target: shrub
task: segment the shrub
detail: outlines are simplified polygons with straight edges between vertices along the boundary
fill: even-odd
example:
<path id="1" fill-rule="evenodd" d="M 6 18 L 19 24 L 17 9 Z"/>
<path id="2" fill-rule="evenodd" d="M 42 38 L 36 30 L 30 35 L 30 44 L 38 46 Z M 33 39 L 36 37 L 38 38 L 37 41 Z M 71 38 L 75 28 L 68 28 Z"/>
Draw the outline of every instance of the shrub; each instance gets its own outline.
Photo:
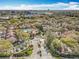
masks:
<path id="1" fill-rule="evenodd" d="M 76 40 L 72 38 L 61 38 L 61 41 L 68 46 L 71 47 L 77 46 L 78 44 L 77 40 Z"/>
<path id="2" fill-rule="evenodd" d="M 27 49 L 22 51 L 16 54 L 13 55 L 15 56 L 28 56 L 32 54 L 32 50 L 34 49 L 29 48 Z"/>
<path id="3" fill-rule="evenodd" d="M 1 52 L 0 53 L 0 57 L 8 57 L 12 55 L 11 53 Z"/>

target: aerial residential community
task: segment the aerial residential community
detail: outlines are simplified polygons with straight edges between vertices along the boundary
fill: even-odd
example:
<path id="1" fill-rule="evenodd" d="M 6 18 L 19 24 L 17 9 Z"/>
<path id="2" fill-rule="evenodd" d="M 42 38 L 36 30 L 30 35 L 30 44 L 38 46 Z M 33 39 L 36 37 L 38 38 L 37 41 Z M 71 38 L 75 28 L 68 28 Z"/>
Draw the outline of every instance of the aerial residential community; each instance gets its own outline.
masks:
<path id="1" fill-rule="evenodd" d="M 1 10 L 0 15 L 0 57 L 4 59 L 6 58 L 9 59 L 38 59 L 36 58 L 43 59 L 55 59 L 57 58 L 62 59 L 60 58 L 64 59 L 70 57 L 74 58 L 76 57 L 78 59 L 79 54 L 78 50 L 79 52 L 79 39 L 78 41 L 79 35 L 79 19 L 78 21 L 79 14 L 78 16 L 79 11 L 77 10 L 73 11 L 75 10 L 65 11 L 67 10 L 61 11 L 48 11 L 50 10 L 45 11 L 41 10 L 43 11 L 29 10 L 28 11 L 22 10 L 21 11 L 15 10 Z M 8 11 L 8 15 L 7 13 Z M 58 16 L 60 17 L 57 17 Z"/>
<path id="2" fill-rule="evenodd" d="M 0 0 L 0 59 L 79 59 L 79 1 L 77 0 Z"/>

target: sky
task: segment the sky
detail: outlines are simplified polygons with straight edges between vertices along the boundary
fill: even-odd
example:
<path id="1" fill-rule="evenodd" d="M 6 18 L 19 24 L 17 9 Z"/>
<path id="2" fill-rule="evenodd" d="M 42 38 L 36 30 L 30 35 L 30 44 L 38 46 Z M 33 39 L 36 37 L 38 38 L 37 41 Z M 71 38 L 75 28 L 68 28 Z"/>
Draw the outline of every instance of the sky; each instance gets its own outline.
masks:
<path id="1" fill-rule="evenodd" d="M 46 10 L 50 9 L 51 10 L 79 10 L 79 0 L 0 0 L 0 10 Z"/>

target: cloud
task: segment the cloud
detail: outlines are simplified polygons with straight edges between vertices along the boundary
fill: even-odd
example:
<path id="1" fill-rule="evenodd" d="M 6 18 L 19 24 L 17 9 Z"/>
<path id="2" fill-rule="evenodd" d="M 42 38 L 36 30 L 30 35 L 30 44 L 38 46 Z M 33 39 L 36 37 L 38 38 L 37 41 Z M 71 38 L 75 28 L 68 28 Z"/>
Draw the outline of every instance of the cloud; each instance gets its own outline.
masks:
<path id="1" fill-rule="evenodd" d="M 55 10 L 79 10 L 79 3 L 77 2 L 71 2 L 67 3 L 59 2 L 58 3 L 46 4 L 35 4 L 31 5 L 23 4 L 15 6 L 5 5 L 7 6 L 0 6 L 0 10 L 48 10 L 46 9 Z"/>
<path id="2" fill-rule="evenodd" d="M 79 4 L 78 2 L 71 2 L 68 4 L 72 5 Z"/>

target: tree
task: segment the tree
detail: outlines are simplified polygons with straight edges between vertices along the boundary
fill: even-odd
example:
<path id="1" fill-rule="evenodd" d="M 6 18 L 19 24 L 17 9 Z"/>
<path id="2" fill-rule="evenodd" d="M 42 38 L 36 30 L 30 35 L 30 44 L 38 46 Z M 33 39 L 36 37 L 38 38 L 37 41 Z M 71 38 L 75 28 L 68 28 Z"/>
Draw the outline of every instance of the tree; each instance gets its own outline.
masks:
<path id="1" fill-rule="evenodd" d="M 15 30 L 17 38 L 19 39 L 28 40 L 30 38 L 30 34 L 26 32 L 24 32 L 20 29 L 17 29 Z"/>

